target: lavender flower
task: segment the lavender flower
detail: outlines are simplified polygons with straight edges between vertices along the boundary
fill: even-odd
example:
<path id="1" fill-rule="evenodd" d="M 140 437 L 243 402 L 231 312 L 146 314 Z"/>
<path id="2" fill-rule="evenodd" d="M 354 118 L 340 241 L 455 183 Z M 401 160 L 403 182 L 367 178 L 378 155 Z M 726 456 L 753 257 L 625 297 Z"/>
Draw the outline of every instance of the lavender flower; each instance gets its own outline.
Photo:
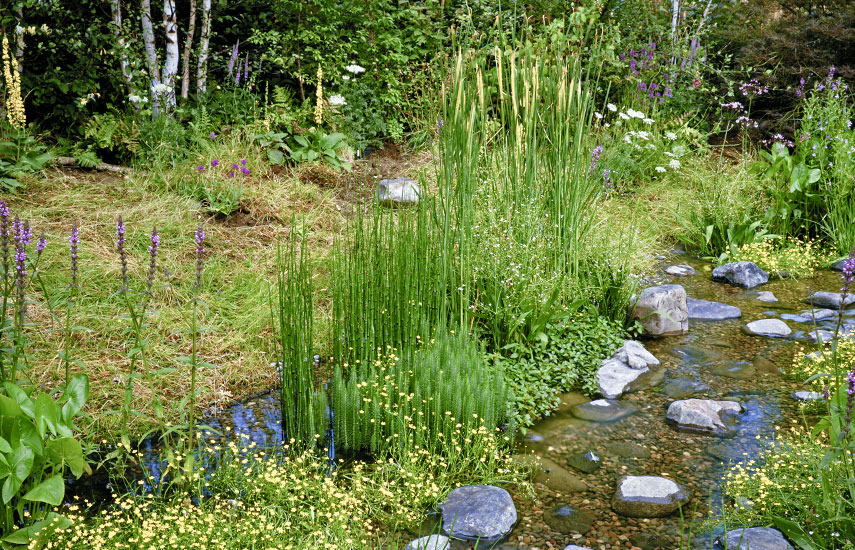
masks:
<path id="1" fill-rule="evenodd" d="M 592 151 L 591 155 L 591 159 L 589 168 L 589 172 L 593 172 L 596 168 L 601 155 L 603 151 L 602 145 L 597 145 Z"/>
<path id="2" fill-rule="evenodd" d="M 196 246 L 196 275 L 195 288 L 198 290 L 201 286 L 202 272 L 204 265 L 204 255 L 206 251 L 204 247 L 205 232 L 204 232 L 202 223 L 201 222 L 195 231 L 194 235 Z"/>
<path id="3" fill-rule="evenodd" d="M 69 248 L 71 256 L 71 269 L 72 279 L 71 286 L 73 289 L 77 289 L 78 263 L 78 246 L 79 240 L 77 223 L 75 222 L 72 226 L 71 232 L 69 238 Z"/>
<path id="4" fill-rule="evenodd" d="M 855 246 L 850 251 L 849 255 L 844 262 L 842 272 L 842 277 L 844 284 L 841 290 L 845 296 L 852 288 L 852 283 L 855 282 Z"/>
<path id="5" fill-rule="evenodd" d="M 210 162 L 211 167 L 215 167 L 219 165 L 219 161 L 216 159 L 215 159 Z"/>
<path id="6" fill-rule="evenodd" d="M 15 259 L 16 277 L 15 281 L 18 293 L 17 308 L 18 314 L 23 318 L 26 313 L 25 291 L 26 281 L 26 261 L 27 259 L 26 248 L 30 240 L 30 230 L 28 222 L 23 222 L 16 216 L 13 226 L 16 252 L 15 250 Z"/>
<path id="7" fill-rule="evenodd" d="M 127 263 L 127 254 L 124 246 L 125 242 L 125 233 L 126 231 L 121 214 L 118 219 L 116 227 L 117 249 L 120 258 L 122 282 L 121 292 L 126 292 L 128 288 Z"/>
<path id="8" fill-rule="evenodd" d="M 10 248 L 9 235 L 9 209 L 6 201 L 0 200 L 0 247 L 2 247 L 2 262 L 4 281 L 9 272 L 9 252 Z"/>
<path id="9" fill-rule="evenodd" d="M 159 249 L 159 244 L 160 240 L 155 226 L 150 237 L 151 245 L 149 246 L 150 260 L 149 269 L 146 287 L 148 296 L 151 296 L 156 269 L 156 260 Z"/>
<path id="10" fill-rule="evenodd" d="M 239 48 L 239 39 L 235 45 L 232 52 L 228 66 L 228 73 L 231 77 L 232 72 L 233 72 L 236 60 L 237 60 Z"/>
<path id="11" fill-rule="evenodd" d="M 851 426 L 853 409 L 855 406 L 855 367 L 848 374 L 846 379 L 847 385 L 847 399 L 845 415 L 839 437 L 840 441 L 848 435 L 851 430 Z"/>
<path id="12" fill-rule="evenodd" d="M 244 68 L 243 79 L 245 83 L 248 83 L 248 77 L 249 67 L 248 60 L 249 54 L 247 54 L 245 59 Z"/>
<path id="13" fill-rule="evenodd" d="M 209 138 L 213 140 L 216 136 L 215 132 L 211 132 L 209 135 Z"/>
<path id="14" fill-rule="evenodd" d="M 42 234 L 39 238 L 37 242 L 37 249 L 36 247 L 37 258 L 39 258 L 41 254 L 44 250 L 46 247 L 47 242 L 44 234 Z"/>
<path id="15" fill-rule="evenodd" d="M 197 171 L 200 173 L 204 172 L 205 168 L 203 165 L 198 165 L 197 167 Z"/>

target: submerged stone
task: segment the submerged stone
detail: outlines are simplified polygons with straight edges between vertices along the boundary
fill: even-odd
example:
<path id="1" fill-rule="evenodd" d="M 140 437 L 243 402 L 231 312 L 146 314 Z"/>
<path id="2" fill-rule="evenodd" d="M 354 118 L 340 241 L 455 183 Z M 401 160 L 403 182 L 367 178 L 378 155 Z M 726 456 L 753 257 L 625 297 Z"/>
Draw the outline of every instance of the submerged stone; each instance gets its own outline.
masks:
<path id="1" fill-rule="evenodd" d="M 712 279 L 716 281 L 726 282 L 732 285 L 749 289 L 767 283 L 769 279 L 769 275 L 752 262 L 744 261 L 732 262 L 715 268 L 712 273 Z"/>
<path id="2" fill-rule="evenodd" d="M 570 455 L 567 459 L 568 465 L 578 470 L 588 474 L 592 473 L 601 467 L 601 460 L 598 454 L 592 451 Z"/>
<path id="3" fill-rule="evenodd" d="M 571 533 L 577 533 L 584 534 L 589 531 L 595 518 L 586 512 L 570 505 L 560 505 L 547 512 L 544 516 L 544 522 L 553 530 L 564 534 Z"/>
<path id="4" fill-rule="evenodd" d="M 779 301 L 771 291 L 762 291 L 757 293 L 756 299 L 763 302 L 770 303 L 778 302 Z"/>
<path id="5" fill-rule="evenodd" d="M 534 481 L 542 484 L 554 491 L 566 494 L 585 491 L 589 488 L 585 482 L 562 467 L 550 459 L 541 456 L 537 464 L 538 472 L 535 476 Z"/>
<path id="6" fill-rule="evenodd" d="M 609 422 L 616 421 L 637 412 L 637 407 L 630 403 L 623 401 L 607 399 L 600 399 L 571 407 L 571 414 L 579 419 L 597 422 Z"/>
<path id="7" fill-rule="evenodd" d="M 662 392 L 669 397 L 676 399 L 681 399 L 693 394 L 707 391 L 710 389 L 709 385 L 694 378 L 686 377 L 681 377 L 667 381 L 662 388 Z"/>
<path id="8" fill-rule="evenodd" d="M 618 480 L 616 493 L 612 502 L 612 507 L 618 514 L 631 517 L 661 517 L 669 515 L 688 502 L 690 498 L 690 493 L 684 486 L 664 477 L 654 476 L 624 476 Z"/>
<path id="9" fill-rule="evenodd" d="M 721 365 L 712 370 L 712 373 L 721 376 L 742 380 L 751 378 L 756 375 L 756 369 L 753 364 L 746 362 L 741 361 L 737 362 L 730 362 Z"/>
<path id="10" fill-rule="evenodd" d="M 622 441 L 613 441 L 604 443 L 604 449 L 611 455 L 623 458 L 639 458 L 643 459 L 652 457 L 649 449 L 635 443 Z"/>

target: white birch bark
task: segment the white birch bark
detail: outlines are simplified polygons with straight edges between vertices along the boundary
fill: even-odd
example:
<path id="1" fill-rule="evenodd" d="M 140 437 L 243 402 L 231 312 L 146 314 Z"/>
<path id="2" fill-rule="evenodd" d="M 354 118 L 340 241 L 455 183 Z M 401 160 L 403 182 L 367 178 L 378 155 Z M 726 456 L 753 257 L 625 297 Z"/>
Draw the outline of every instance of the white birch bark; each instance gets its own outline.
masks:
<path id="1" fill-rule="evenodd" d="M 197 0 L 190 0 L 190 6 L 189 23 L 187 33 L 185 40 L 182 64 L 182 74 L 181 97 L 185 99 L 188 97 L 190 82 L 190 61 L 192 50 L 192 46 L 195 32 L 197 13 Z"/>
<path id="2" fill-rule="evenodd" d="M 671 32 L 671 36 L 672 42 L 676 42 L 677 36 L 677 28 L 679 19 L 680 11 L 680 0 L 672 0 L 672 13 Z"/>
<path id="3" fill-rule="evenodd" d="M 114 32 L 116 39 L 116 45 L 120 62 L 121 72 L 126 84 L 127 92 L 130 93 L 133 76 L 129 68 L 129 64 L 128 55 L 122 33 L 123 29 L 121 6 L 120 0 L 111 0 L 111 10 L 112 20 L 115 27 Z"/>
<path id="4" fill-rule="evenodd" d="M 703 13 L 697 30 L 697 34 L 700 35 L 701 33 L 710 11 L 713 6 L 712 0 L 708 0 L 707 4 Z"/>
<path id="5" fill-rule="evenodd" d="M 150 0 L 140 0 L 140 4 L 142 12 L 141 18 L 141 22 L 146 60 L 149 76 L 150 97 L 154 116 L 161 112 L 161 100 L 159 91 L 161 83 L 159 65 L 151 16 L 151 9 Z"/>
<path id="6" fill-rule="evenodd" d="M 211 28 L 211 0 L 201 0 L 202 11 L 201 16 L 201 25 L 199 52 L 197 66 L 197 94 L 201 95 L 206 92 L 207 74 L 207 68 L 209 44 Z"/>
<path id="7" fill-rule="evenodd" d="M 165 103 L 169 109 L 175 106 L 176 99 L 175 88 L 175 84 L 178 73 L 180 54 L 178 35 L 175 0 L 164 0 L 163 17 L 163 24 L 165 35 L 165 53 L 162 83 L 168 88 L 165 92 Z"/>

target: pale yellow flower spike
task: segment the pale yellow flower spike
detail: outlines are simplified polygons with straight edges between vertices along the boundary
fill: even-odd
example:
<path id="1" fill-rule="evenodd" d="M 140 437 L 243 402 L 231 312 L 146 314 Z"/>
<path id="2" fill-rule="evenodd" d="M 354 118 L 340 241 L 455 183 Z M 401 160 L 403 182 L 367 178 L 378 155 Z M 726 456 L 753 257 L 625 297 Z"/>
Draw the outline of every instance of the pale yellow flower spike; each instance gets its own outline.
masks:
<path id="1" fill-rule="evenodd" d="M 317 73 L 316 102 L 314 113 L 314 120 L 319 126 L 323 120 L 323 91 L 322 82 L 323 72 L 321 67 L 319 66 Z"/>
<path id="2" fill-rule="evenodd" d="M 8 38 L 4 33 L 2 44 L 2 50 L 3 72 L 6 85 L 6 99 L 5 103 L 7 119 L 12 127 L 18 130 L 22 130 L 26 124 L 26 117 L 21 92 L 21 87 L 20 74 L 10 54 Z"/>

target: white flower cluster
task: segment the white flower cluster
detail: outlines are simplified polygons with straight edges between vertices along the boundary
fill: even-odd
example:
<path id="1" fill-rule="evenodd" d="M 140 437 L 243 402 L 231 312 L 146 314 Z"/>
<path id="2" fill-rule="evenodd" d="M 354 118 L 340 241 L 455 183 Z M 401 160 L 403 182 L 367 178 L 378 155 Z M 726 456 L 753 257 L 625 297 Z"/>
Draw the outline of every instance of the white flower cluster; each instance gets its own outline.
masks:
<path id="1" fill-rule="evenodd" d="M 148 101 L 148 97 L 135 94 L 132 95 L 128 97 L 128 99 L 131 103 L 137 104 L 141 103 L 145 103 Z"/>
<path id="2" fill-rule="evenodd" d="M 345 67 L 345 69 L 349 72 L 353 74 L 359 74 L 365 72 L 365 68 L 357 64 L 352 64 Z"/>
<path id="3" fill-rule="evenodd" d="M 340 94 L 336 94 L 328 98 L 329 104 L 333 106 L 341 106 L 346 105 L 346 101 L 344 97 Z"/>

